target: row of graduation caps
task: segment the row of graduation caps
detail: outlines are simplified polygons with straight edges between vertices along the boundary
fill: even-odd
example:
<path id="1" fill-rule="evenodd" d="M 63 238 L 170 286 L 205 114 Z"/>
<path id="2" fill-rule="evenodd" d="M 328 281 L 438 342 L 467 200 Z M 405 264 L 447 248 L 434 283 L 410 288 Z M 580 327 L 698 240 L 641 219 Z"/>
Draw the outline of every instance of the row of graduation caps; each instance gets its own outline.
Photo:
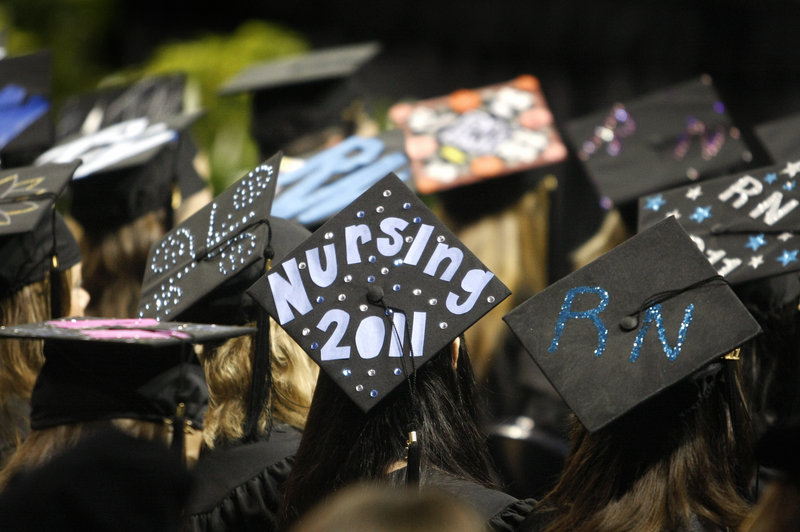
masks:
<path id="1" fill-rule="evenodd" d="M 462 173 L 472 182 L 560 161 L 567 156 L 535 78 L 523 76 L 510 82 L 417 104 L 400 104 L 389 114 L 403 128 L 406 165 L 386 170 L 393 151 L 384 141 L 349 140 L 363 157 L 347 157 L 342 146 L 318 153 L 289 176 L 285 187 L 277 177 L 281 157 L 271 158 L 169 233 L 153 248 L 141 299 L 141 316 L 176 319 L 182 305 L 191 304 L 264 258 L 273 224 L 264 222 L 285 193 L 307 198 L 324 183 L 339 195 L 358 181 L 363 192 L 348 199 L 344 208 L 286 256 L 272 259 L 272 270 L 248 291 L 365 411 L 372 407 L 435 353 L 508 295 L 508 290 L 428 210 L 409 188 L 409 173 L 442 188 L 453 187 Z M 727 284 L 798 271 L 796 175 L 800 170 L 789 146 L 776 147 L 775 166 L 744 171 L 749 152 L 706 77 L 568 124 L 579 158 L 604 197 L 618 206 L 638 199 L 641 233 L 588 266 L 556 282 L 507 315 L 506 321 L 588 430 L 597 430 L 760 332 Z M 51 204 L 82 166 L 51 156 L 39 157 L 42 166 L 4 170 L 0 179 L 4 238 L 29 231 L 43 222 Z M 180 343 L 193 338 L 182 326 L 145 322 L 81 322 L 77 331 L 65 323 L 43 326 L 3 328 L 3 335 L 44 337 L 51 341 L 117 341 L 132 343 Z M 130 134 L 150 140 L 149 149 L 83 175 L 73 183 L 99 182 L 104 171 L 137 171 L 182 136 L 170 121 L 144 120 L 115 130 L 130 149 Z M 430 227 L 424 250 L 418 248 L 419 228 Z M 367 227 L 372 238 L 348 235 L 352 227 Z M 61 145 L 55 153 L 83 154 L 79 150 Z M 170 192 L 176 176 L 161 172 Z M 93 156 L 106 147 L 84 142 Z M 336 180 L 349 177 L 348 186 L 333 187 Z M 49 260 L 54 248 L 50 244 L 40 258 Z M 409 371 L 405 354 L 418 361 Z M 395 169 L 402 179 L 383 176 Z"/>

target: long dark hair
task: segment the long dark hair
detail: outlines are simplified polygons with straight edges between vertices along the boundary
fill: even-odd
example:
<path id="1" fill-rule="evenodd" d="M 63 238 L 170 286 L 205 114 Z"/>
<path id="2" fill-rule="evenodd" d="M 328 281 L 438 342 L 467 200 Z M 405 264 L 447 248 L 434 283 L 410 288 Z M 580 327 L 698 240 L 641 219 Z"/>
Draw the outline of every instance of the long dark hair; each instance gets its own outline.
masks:
<path id="1" fill-rule="evenodd" d="M 536 511 L 549 516 L 546 532 L 563 530 L 602 532 L 659 532 L 663 530 L 687 530 L 693 516 L 707 529 L 727 528 L 734 529 L 742 522 L 750 507 L 744 492 L 752 470 L 752 437 L 742 400 L 739 373 L 735 377 L 736 418 L 730 416 L 728 387 L 722 370 L 708 396 L 688 408 L 675 409 L 675 391 L 665 393 L 655 401 L 592 434 L 573 418 L 572 447 L 559 483 L 539 504 Z"/>
<path id="2" fill-rule="evenodd" d="M 456 369 L 452 364 L 449 345 L 440 351 L 416 373 L 416 420 L 413 411 L 409 386 L 401 386 L 368 413 L 363 413 L 330 378 L 321 372 L 291 475 L 287 481 L 281 515 L 284 525 L 288 525 L 325 497 L 340 487 L 356 481 L 384 477 L 391 465 L 404 459 L 408 428 L 414 420 L 421 444 L 421 484 L 426 482 L 426 471 L 432 468 L 488 486 L 493 485 L 484 439 L 476 424 L 475 381 L 463 338 Z"/>

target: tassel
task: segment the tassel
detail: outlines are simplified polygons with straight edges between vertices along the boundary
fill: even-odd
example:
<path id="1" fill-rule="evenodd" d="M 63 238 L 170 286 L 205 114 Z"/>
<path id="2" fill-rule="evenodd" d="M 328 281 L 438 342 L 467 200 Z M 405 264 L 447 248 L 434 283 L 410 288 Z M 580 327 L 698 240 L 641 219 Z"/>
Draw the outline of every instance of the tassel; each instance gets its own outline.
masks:
<path id="1" fill-rule="evenodd" d="M 257 320 L 257 326 L 251 384 L 246 413 L 245 423 L 243 428 L 245 441 L 253 442 L 259 440 L 259 420 L 270 391 L 272 382 L 270 358 L 270 348 L 269 315 L 259 306 Z M 268 432 L 271 428 L 271 416 L 268 415 Z"/>
<path id="2" fill-rule="evenodd" d="M 418 486 L 420 478 L 420 449 L 416 430 L 411 430 L 408 435 L 407 448 L 407 476 L 406 480 L 408 486 Z"/>
<path id="3" fill-rule="evenodd" d="M 52 264 L 49 277 L 50 285 L 50 291 L 51 319 L 57 319 L 62 317 L 62 286 L 61 277 L 58 270 L 58 260 L 55 254 L 52 257 Z"/>
<path id="4" fill-rule="evenodd" d="M 179 402 L 177 406 L 175 416 L 172 418 L 171 423 L 173 430 L 173 436 L 170 449 L 174 456 L 179 460 L 181 464 L 185 465 L 185 436 L 184 432 L 186 423 L 185 414 L 185 403 Z"/>

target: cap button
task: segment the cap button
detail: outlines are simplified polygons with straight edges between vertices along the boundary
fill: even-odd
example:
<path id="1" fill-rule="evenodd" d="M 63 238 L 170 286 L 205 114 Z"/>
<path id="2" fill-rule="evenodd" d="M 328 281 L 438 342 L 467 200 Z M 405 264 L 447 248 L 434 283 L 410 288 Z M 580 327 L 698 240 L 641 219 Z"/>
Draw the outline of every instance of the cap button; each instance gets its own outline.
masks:
<path id="1" fill-rule="evenodd" d="M 620 320 L 619 324 L 620 328 L 624 331 L 630 331 L 636 329 L 638 326 L 638 316 L 626 316 Z"/>
<path id="2" fill-rule="evenodd" d="M 383 300 L 384 294 L 382 287 L 374 285 L 368 287 L 367 298 L 370 303 L 377 304 Z"/>

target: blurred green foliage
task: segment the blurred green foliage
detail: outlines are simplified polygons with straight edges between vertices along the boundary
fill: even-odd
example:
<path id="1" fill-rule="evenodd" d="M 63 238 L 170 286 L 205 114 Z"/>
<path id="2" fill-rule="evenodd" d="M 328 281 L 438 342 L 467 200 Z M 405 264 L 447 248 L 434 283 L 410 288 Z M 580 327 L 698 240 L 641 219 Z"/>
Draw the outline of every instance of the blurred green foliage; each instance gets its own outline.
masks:
<path id="1" fill-rule="evenodd" d="M 5 0 L 0 6 L 0 28 L 5 28 L 8 55 L 18 55 L 46 48 L 53 52 L 53 97 L 56 108 L 68 96 L 110 85 L 131 83 L 144 76 L 178 72 L 187 73 L 190 90 L 206 113 L 193 127 L 195 138 L 208 157 L 211 181 L 216 194 L 259 163 L 258 151 L 249 134 L 250 116 L 250 95 L 218 96 L 217 91 L 226 81 L 251 64 L 305 51 L 309 48 L 307 41 L 298 33 L 269 22 L 254 20 L 244 22 L 230 35 L 206 33 L 187 41 L 166 42 L 155 47 L 149 59 L 144 64 L 124 66 L 120 71 L 109 65 L 118 64 L 118 58 L 110 57 L 111 32 L 120 27 L 118 3 L 110 0 Z"/>

